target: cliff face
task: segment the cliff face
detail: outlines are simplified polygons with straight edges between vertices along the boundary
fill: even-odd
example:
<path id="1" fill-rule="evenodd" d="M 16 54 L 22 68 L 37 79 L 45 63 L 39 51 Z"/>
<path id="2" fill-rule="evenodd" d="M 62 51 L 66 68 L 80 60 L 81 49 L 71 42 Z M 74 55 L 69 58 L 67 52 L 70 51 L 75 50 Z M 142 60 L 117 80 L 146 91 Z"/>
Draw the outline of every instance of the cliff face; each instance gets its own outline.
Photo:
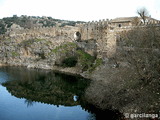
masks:
<path id="1" fill-rule="evenodd" d="M 1 50 L 0 58 L 1 64 L 6 64 L 20 66 L 24 66 L 36 68 L 40 68 L 49 69 L 54 65 L 55 61 L 55 55 L 52 54 L 52 49 L 56 48 L 57 45 L 55 43 L 60 44 L 64 42 L 62 41 L 58 41 L 57 43 L 57 36 L 56 38 L 48 39 L 30 39 L 19 42 L 15 39 L 11 39 L 9 38 L 2 41 L 1 40 L 0 52 Z M 66 40 L 65 41 L 66 42 L 71 40 L 64 38 L 66 37 L 60 36 L 62 37 L 58 37 L 58 39 Z M 54 43 L 52 42 L 54 41 Z"/>
<path id="2" fill-rule="evenodd" d="M 94 49 L 95 43 L 92 41 L 88 43 L 84 42 L 76 42 L 69 38 L 65 36 L 53 36 L 55 37 L 42 39 L 38 38 L 34 38 L 26 40 L 22 40 L 14 38 L 9 37 L 5 37 L 4 39 L 0 41 L 1 42 L 0 51 L 0 64 L 2 65 L 17 66 L 24 66 L 28 68 L 35 68 L 46 69 L 55 70 L 67 73 L 74 74 L 78 74 L 78 75 L 84 71 L 85 71 L 89 70 L 87 69 L 94 70 L 96 66 L 100 63 L 96 63 L 98 59 L 95 59 L 94 54 L 95 56 Z M 84 52 L 88 50 L 88 53 Z"/>

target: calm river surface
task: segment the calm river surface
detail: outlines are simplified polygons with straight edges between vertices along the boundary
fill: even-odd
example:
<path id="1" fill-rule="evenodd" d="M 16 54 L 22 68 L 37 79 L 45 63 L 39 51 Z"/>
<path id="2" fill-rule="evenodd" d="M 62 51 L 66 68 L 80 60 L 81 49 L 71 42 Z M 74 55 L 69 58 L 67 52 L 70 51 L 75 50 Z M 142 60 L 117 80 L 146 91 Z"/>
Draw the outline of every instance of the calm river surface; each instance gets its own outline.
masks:
<path id="1" fill-rule="evenodd" d="M 56 73 L 49 71 L 28 69 L 21 67 L 1 67 L 0 70 L 0 120 L 97 120 L 98 115 L 95 111 L 93 106 L 89 105 L 85 100 L 84 94 L 86 89 L 89 85 L 90 81 L 83 78 Z"/>

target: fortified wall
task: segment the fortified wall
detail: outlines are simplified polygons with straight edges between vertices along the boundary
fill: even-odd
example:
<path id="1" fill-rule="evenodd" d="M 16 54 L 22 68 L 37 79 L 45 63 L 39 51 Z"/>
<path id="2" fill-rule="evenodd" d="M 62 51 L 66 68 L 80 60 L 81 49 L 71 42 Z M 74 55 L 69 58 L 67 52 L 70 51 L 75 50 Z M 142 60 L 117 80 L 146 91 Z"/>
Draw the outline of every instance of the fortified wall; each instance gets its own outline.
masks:
<path id="1" fill-rule="evenodd" d="M 108 19 L 104 20 L 94 21 L 83 24 L 76 25 L 79 27 L 81 35 L 81 41 L 85 41 L 89 44 L 89 40 L 92 44 L 94 40 L 95 46 L 94 48 L 93 46 L 91 51 L 97 54 L 97 57 L 104 58 L 102 59 L 114 57 L 115 54 L 117 49 L 117 40 L 119 36 L 119 33 L 128 31 L 133 29 L 137 27 L 146 27 L 152 25 L 156 27 L 160 27 L 160 21 L 150 18 L 145 24 L 140 20 L 135 22 L 135 19 L 139 18 L 137 17 L 132 17 L 127 18 L 120 18 L 116 21 L 117 20 L 110 20 Z"/>
<path id="2" fill-rule="evenodd" d="M 49 39 L 51 40 L 55 38 L 59 40 L 60 41 L 61 41 L 60 37 L 57 36 L 61 36 L 65 37 L 71 41 L 73 41 L 74 40 L 73 35 L 74 32 L 79 30 L 79 28 L 77 27 L 68 26 L 62 27 L 35 27 L 30 29 L 26 29 L 19 27 L 21 26 L 15 25 L 9 29 L 6 34 L 6 35 L 12 39 L 12 38 L 18 40 L 16 41 L 21 41 L 31 39 L 37 38 L 38 39 Z"/>
<path id="3" fill-rule="evenodd" d="M 139 27 L 144 27 L 150 25 L 160 26 L 160 21 L 158 21 L 153 19 L 147 20 L 149 21 L 144 24 L 140 19 L 135 25 L 134 19 L 130 17 L 131 18 L 121 18 L 114 20 L 110 20 L 108 19 L 104 20 L 94 21 L 82 24 L 78 24 L 75 26 L 55 27 L 40 27 L 28 29 L 21 28 L 20 26 L 14 24 L 7 32 L 6 34 L 10 39 L 14 39 L 19 43 L 25 40 L 34 39 L 34 38 L 39 39 L 45 39 L 50 41 L 56 46 L 57 46 L 64 42 L 70 42 L 74 41 L 74 32 L 79 31 L 81 35 L 81 39 L 78 43 L 79 46 L 85 49 L 85 51 L 100 58 L 107 58 L 114 57 L 115 54 L 117 49 L 117 41 L 118 33 L 121 32 L 130 30 L 138 26 Z"/>

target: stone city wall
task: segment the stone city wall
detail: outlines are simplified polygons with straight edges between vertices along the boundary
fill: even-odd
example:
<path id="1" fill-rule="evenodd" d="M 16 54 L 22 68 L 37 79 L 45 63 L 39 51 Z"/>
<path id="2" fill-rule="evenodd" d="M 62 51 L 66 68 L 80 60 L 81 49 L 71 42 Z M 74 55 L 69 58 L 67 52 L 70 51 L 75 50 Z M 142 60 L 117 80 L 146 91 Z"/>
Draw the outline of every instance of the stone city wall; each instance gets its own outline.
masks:
<path id="1" fill-rule="evenodd" d="M 25 40 L 35 39 L 43 39 L 48 40 L 53 44 L 58 47 L 61 43 L 68 42 L 73 42 L 74 40 L 74 32 L 79 31 L 81 35 L 81 42 L 79 42 L 80 47 L 81 46 L 86 46 L 85 51 L 93 55 L 97 54 L 97 57 L 102 58 L 106 58 L 114 57 L 117 47 L 117 35 L 121 32 L 130 30 L 138 26 L 123 26 L 119 27 L 112 24 L 111 20 L 107 19 L 105 20 L 94 21 L 82 24 L 77 24 L 74 28 L 73 26 L 57 27 L 38 27 L 36 28 L 26 29 L 19 27 L 14 27 L 8 30 L 8 32 L 6 33 L 9 38 L 9 39 L 13 39 L 17 41 L 19 43 Z M 158 27 L 160 26 L 160 22 L 158 21 L 151 21 L 145 24 L 139 22 L 138 27 L 144 27 L 149 25 L 153 25 Z"/>

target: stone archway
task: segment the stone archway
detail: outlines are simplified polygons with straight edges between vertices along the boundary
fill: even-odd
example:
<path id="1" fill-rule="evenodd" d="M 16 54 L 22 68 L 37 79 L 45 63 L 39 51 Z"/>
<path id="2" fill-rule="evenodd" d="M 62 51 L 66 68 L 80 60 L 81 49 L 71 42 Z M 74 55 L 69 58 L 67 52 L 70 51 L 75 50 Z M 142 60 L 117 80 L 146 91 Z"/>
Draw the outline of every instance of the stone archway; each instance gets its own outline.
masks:
<path id="1" fill-rule="evenodd" d="M 79 31 L 76 31 L 74 34 L 74 40 L 76 41 L 80 41 L 81 39 L 81 35 Z"/>

